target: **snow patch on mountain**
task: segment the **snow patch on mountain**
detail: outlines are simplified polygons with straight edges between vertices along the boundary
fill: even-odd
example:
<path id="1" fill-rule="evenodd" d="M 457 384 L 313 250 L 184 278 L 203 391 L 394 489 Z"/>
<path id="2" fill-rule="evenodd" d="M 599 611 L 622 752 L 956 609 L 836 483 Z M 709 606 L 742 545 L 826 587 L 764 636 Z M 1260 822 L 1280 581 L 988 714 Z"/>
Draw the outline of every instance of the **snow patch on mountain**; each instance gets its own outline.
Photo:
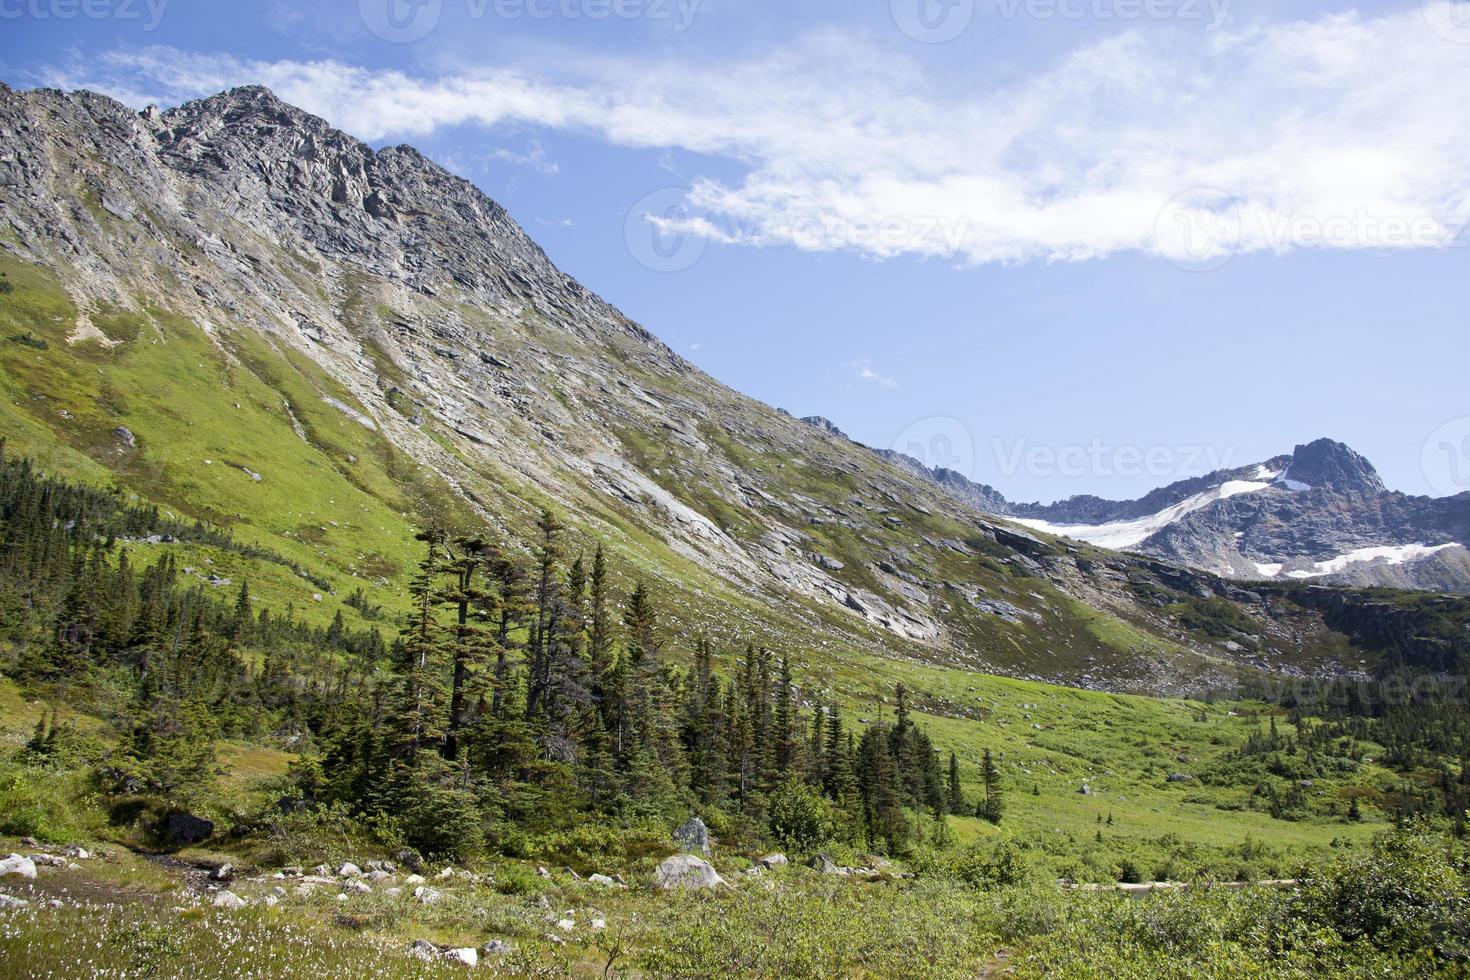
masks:
<path id="1" fill-rule="evenodd" d="M 1388 565 L 1399 565 L 1426 558 L 1449 548 L 1460 547 L 1454 542 L 1430 547 L 1421 543 L 1396 546 L 1380 546 L 1363 548 L 1326 560 L 1313 562 L 1310 568 L 1293 570 L 1285 573 L 1284 578 L 1299 579 L 1315 578 L 1344 572 L 1349 566 L 1360 563 L 1381 562 Z M 1267 578 L 1281 577 L 1285 563 L 1254 563 L 1258 573 Z"/>
<path id="2" fill-rule="evenodd" d="M 1269 482 L 1233 480 L 1188 498 L 1157 513 L 1130 521 L 1116 522 L 1100 525 L 1056 525 L 1039 519 L 1017 519 L 1016 523 L 1037 530 L 1082 541 L 1102 547 L 1120 550 L 1136 546 L 1164 528 L 1190 513 L 1202 509 L 1219 500 L 1267 489 L 1273 485 Z"/>

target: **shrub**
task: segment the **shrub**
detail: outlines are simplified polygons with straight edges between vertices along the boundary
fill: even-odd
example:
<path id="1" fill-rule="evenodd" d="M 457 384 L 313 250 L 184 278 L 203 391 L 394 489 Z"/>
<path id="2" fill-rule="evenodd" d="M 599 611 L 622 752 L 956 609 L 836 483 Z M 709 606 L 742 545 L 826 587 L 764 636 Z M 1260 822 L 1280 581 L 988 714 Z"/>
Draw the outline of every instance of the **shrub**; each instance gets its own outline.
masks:
<path id="1" fill-rule="evenodd" d="M 1023 884 L 1031 875 L 1030 864 L 1022 848 L 1010 839 L 1002 839 L 993 844 L 977 843 L 971 845 L 961 852 L 955 862 L 955 877 L 972 887 L 986 890 Z"/>
<path id="2" fill-rule="evenodd" d="M 841 821 L 829 801 L 804 784 L 791 778 L 771 795 L 768 805 L 768 823 L 772 836 L 788 848 L 803 851 L 816 850 L 834 841 L 841 833 Z"/>
<path id="3" fill-rule="evenodd" d="M 71 803 L 64 795 L 55 774 L 34 767 L 8 762 L 0 765 L 0 833 L 15 836 L 29 836 L 49 842 L 61 843 L 78 836 L 77 821 Z"/>

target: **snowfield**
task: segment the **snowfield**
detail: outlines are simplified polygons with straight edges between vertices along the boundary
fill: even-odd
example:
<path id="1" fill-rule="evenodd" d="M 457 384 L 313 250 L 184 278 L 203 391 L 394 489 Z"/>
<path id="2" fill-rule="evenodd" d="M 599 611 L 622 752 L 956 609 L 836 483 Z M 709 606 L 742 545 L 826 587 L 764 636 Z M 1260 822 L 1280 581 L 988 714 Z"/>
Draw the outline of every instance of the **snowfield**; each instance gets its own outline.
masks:
<path id="1" fill-rule="evenodd" d="M 1349 566 L 1360 563 L 1381 562 L 1390 565 L 1397 565 L 1426 558 L 1446 549 L 1461 546 L 1456 543 L 1429 546 L 1421 543 L 1396 546 L 1382 546 L 1362 548 L 1334 558 L 1313 562 L 1311 569 L 1298 569 L 1286 573 L 1285 578 L 1306 579 L 1335 574 L 1346 570 Z M 1275 563 L 1256 563 L 1255 568 L 1264 578 L 1280 577 L 1285 564 Z"/>
<path id="2" fill-rule="evenodd" d="M 1101 525 L 1056 525 L 1038 519 L 1017 519 L 1016 523 L 1047 533 L 1071 538 L 1102 547 L 1121 550 L 1136 546 L 1154 534 L 1188 514 L 1208 506 L 1216 501 L 1243 494 L 1257 492 L 1269 488 L 1272 483 L 1236 480 L 1188 498 L 1155 514 L 1125 522 L 1117 522 Z"/>

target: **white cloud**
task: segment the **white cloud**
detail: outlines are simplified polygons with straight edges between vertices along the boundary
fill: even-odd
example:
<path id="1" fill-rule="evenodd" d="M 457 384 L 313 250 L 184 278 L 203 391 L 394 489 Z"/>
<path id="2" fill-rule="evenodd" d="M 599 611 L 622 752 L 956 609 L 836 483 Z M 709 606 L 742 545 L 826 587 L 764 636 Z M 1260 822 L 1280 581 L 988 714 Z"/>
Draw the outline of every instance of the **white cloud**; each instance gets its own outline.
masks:
<path id="1" fill-rule="evenodd" d="M 503 148 L 497 148 L 490 154 L 493 159 L 534 170 L 546 176 L 554 176 L 560 173 L 559 165 L 548 158 L 543 146 L 537 141 L 533 140 L 525 153 L 519 153 Z"/>
<path id="2" fill-rule="evenodd" d="M 846 367 L 853 371 L 857 379 L 868 384 L 874 384 L 886 388 L 895 389 L 899 387 L 898 381 L 891 377 L 880 374 L 873 368 L 870 359 L 847 362 Z"/>
<path id="3" fill-rule="evenodd" d="M 409 138 L 456 125 L 530 125 L 595 135 L 614 145 L 711 155 L 743 165 L 741 178 L 694 177 L 681 230 L 741 244 L 853 250 L 879 258 L 908 254 L 951 257 L 963 262 L 1084 260 L 1122 252 L 1191 251 L 1250 251 L 1301 247 L 1384 248 L 1441 244 L 1470 219 L 1470 49 L 1435 34 L 1416 4 L 1403 12 L 1373 17 L 1352 13 L 1299 22 L 1192 35 L 1168 30 L 1131 30 L 1070 53 L 1058 63 L 996 89 L 953 76 L 937 82 L 893 50 L 833 33 L 817 34 L 759 59 L 727 62 L 600 58 L 566 59 L 576 68 L 500 67 L 427 77 L 327 62 L 256 62 L 161 48 L 117 51 L 47 77 L 48 83 L 99 88 L 133 103 L 170 103 L 255 81 L 364 139 Z"/>

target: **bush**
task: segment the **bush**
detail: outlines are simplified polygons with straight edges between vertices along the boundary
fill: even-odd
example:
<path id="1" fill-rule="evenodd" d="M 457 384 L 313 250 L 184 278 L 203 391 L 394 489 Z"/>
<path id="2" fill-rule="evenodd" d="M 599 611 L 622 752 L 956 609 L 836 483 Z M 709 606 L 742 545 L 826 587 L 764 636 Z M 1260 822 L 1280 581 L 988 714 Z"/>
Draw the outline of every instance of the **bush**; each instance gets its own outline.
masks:
<path id="1" fill-rule="evenodd" d="M 48 842 L 61 843 L 79 836 L 78 823 L 71 802 L 67 799 L 55 774 L 38 768 L 9 762 L 0 765 L 0 833 L 15 836 L 30 836 Z"/>
<path id="2" fill-rule="evenodd" d="M 974 888 L 985 890 L 1021 885 L 1031 877 L 1030 862 L 1020 846 L 1010 839 L 1002 839 L 993 844 L 975 843 L 966 848 L 955 861 L 954 872 L 957 879 Z"/>
<path id="3" fill-rule="evenodd" d="M 829 801 L 804 784 L 791 778 L 772 794 L 768 803 L 768 823 L 772 837 L 787 847 L 799 851 L 812 851 L 822 848 L 837 839 L 842 829 L 842 823 Z"/>

